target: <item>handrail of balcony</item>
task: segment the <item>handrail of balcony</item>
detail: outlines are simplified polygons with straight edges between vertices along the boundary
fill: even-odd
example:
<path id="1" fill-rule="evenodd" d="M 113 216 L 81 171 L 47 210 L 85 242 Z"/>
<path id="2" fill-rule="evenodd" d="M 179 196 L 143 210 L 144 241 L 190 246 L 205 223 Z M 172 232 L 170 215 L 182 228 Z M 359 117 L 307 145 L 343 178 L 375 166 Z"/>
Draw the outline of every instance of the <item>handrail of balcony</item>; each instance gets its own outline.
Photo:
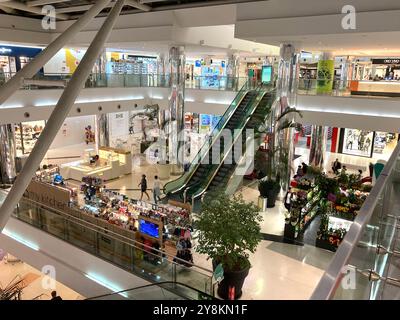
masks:
<path id="1" fill-rule="evenodd" d="M 350 299 L 365 299 L 370 297 L 371 285 L 371 281 L 374 274 L 380 279 L 387 267 L 387 259 L 378 263 L 381 259 L 377 249 L 382 246 L 385 240 L 384 247 L 389 249 L 393 242 L 394 234 L 396 230 L 396 218 L 392 223 L 382 222 L 390 220 L 391 215 L 395 214 L 393 209 L 400 204 L 398 197 L 393 193 L 393 183 L 399 181 L 400 173 L 400 143 L 398 143 L 389 160 L 385 165 L 384 168 L 359 212 L 355 220 L 346 234 L 338 249 L 316 288 L 311 296 L 311 300 Z M 359 281 L 356 283 L 352 283 L 353 287 L 343 289 L 342 279 L 347 280 L 345 277 L 349 268 L 353 268 L 354 271 L 361 275 L 360 278 L 354 277 L 352 281 Z M 376 274 L 376 269 L 380 269 L 382 274 Z"/>
<path id="2" fill-rule="evenodd" d="M 140 74 L 125 74 L 103 73 L 92 73 L 88 78 L 85 84 L 85 88 L 123 87 L 171 87 L 171 77 L 167 74 L 146 73 Z M 186 75 L 185 82 L 185 88 L 190 89 L 212 90 L 231 91 L 238 91 L 243 85 L 247 81 L 247 77 L 238 77 L 211 75 L 209 76 L 192 76 Z M 36 89 L 57 88 L 61 87 L 71 79 L 72 75 L 68 73 L 38 73 L 26 84 L 23 85 L 21 89 L 31 90 Z M 0 73 L 0 85 L 8 81 L 16 73 Z M 41 81 L 38 83 L 31 83 L 31 80 Z M 59 85 L 54 81 L 60 81 Z M 45 81 L 49 81 L 47 86 Z"/>

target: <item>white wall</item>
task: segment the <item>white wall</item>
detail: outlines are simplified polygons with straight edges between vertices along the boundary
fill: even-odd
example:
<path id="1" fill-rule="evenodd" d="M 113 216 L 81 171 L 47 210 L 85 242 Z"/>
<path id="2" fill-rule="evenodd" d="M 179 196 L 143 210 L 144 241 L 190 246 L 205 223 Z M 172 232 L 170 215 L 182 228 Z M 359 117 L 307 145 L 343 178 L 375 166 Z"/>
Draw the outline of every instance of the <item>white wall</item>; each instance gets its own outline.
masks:
<path id="1" fill-rule="evenodd" d="M 95 88 L 93 89 L 83 89 L 69 115 L 71 117 L 86 115 L 94 115 L 102 113 L 109 113 L 134 110 L 134 105 L 142 106 L 146 104 L 159 104 L 162 109 L 167 109 L 169 104 L 168 101 L 170 89 L 166 88 Z M 15 123 L 37 120 L 47 120 L 62 93 L 62 90 L 54 89 L 48 89 L 44 90 L 18 90 L 0 109 L 0 124 Z M 209 90 L 203 90 L 185 89 L 186 105 L 187 111 L 200 113 L 217 114 L 223 113 L 227 107 L 232 101 L 236 95 L 236 92 Z M 31 116 L 28 118 L 24 117 L 26 112 Z M 102 111 L 98 110 L 101 105 Z"/>
<path id="2" fill-rule="evenodd" d="M 316 124 L 334 127 L 353 128 L 368 130 L 390 132 L 400 132 L 400 99 L 383 98 L 349 97 L 317 96 L 298 95 L 297 100 L 297 109 L 302 110 L 303 118 L 298 117 L 298 121 L 304 124 Z"/>
<path id="3" fill-rule="evenodd" d="M 95 116 L 91 115 L 89 116 L 82 116 L 70 118 L 66 119 L 62 127 L 56 136 L 50 148 L 51 149 L 65 147 L 73 145 L 81 144 L 85 142 L 85 129 L 89 124 L 94 132 L 95 128 Z"/>

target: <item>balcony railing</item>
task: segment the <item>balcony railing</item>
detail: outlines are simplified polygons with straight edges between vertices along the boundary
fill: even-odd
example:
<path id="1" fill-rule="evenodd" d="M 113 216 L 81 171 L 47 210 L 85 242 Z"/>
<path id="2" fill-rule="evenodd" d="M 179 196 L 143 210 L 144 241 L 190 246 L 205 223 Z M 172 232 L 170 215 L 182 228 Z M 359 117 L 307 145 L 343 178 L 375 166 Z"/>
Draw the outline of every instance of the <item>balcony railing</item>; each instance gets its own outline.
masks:
<path id="1" fill-rule="evenodd" d="M 123 230 L 118 233 L 112 225 L 105 227 L 97 223 L 98 219 L 93 217 L 90 222 L 77 216 L 56 209 L 23 197 L 13 213 L 13 217 L 69 243 L 85 251 L 111 263 L 125 270 L 154 283 L 165 282 L 180 283 L 181 285 L 171 287 L 176 294 L 187 299 L 199 299 L 198 292 L 204 293 L 208 296 L 214 296 L 214 285 L 212 279 L 212 271 L 177 258 L 164 251 L 148 247 L 142 243 L 135 240 L 133 231 Z M 8 193 L 5 190 L 0 190 L 0 206 Z"/>
<path id="2" fill-rule="evenodd" d="M 85 84 L 85 88 L 127 87 L 171 87 L 171 79 L 169 75 L 149 74 L 123 74 L 93 73 L 88 78 Z M 185 84 L 185 88 L 190 89 L 210 90 L 231 91 L 238 91 L 247 81 L 247 77 L 212 76 L 195 76 L 193 77 L 186 77 Z M 39 89 L 43 89 L 60 88 L 65 87 L 72 76 L 69 74 L 37 74 L 31 79 L 25 81 L 22 89 L 32 90 Z M 14 74 L 4 73 L 0 75 L 0 85 L 8 81 Z"/>
<path id="3" fill-rule="evenodd" d="M 343 299 L 350 300 L 364 299 L 369 300 L 390 299 L 393 292 L 397 293 L 397 298 L 400 291 L 400 276 L 397 265 L 400 255 L 399 237 L 400 221 L 400 142 L 384 168 L 370 194 L 364 203 L 355 220 L 338 249 L 332 261 L 320 281 L 311 298 L 315 300 L 328 299 L 339 300 Z M 389 290 L 393 291 L 388 294 Z"/>

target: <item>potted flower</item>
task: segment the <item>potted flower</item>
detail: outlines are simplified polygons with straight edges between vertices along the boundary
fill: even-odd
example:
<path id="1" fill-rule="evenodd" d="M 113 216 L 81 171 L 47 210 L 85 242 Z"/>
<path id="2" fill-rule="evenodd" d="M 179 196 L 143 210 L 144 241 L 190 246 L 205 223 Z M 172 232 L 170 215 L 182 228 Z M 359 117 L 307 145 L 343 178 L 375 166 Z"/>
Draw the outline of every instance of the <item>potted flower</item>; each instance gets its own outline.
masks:
<path id="1" fill-rule="evenodd" d="M 218 289 L 218 293 L 221 298 L 228 299 L 230 291 L 234 290 L 234 298 L 237 299 L 242 295 L 242 287 L 251 267 L 249 259 L 249 253 L 254 253 L 259 243 L 262 239 L 260 233 L 261 229 L 259 223 L 263 220 L 256 205 L 244 201 L 241 195 L 230 197 L 222 192 L 217 192 L 210 200 L 203 203 L 199 216 L 195 226 L 198 231 L 196 238 L 198 243 L 195 249 L 199 253 L 208 255 L 213 261 L 214 270 L 220 263 L 224 271 L 224 278 L 219 284 Z"/>

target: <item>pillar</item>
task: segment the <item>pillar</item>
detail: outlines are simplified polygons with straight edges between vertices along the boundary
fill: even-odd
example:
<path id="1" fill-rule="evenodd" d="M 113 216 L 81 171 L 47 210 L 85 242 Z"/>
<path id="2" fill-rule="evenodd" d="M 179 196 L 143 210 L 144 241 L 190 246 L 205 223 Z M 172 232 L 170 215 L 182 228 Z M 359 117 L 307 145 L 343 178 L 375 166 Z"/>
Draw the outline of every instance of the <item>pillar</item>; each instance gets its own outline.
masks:
<path id="1" fill-rule="evenodd" d="M 341 63 L 341 69 L 340 82 L 339 89 L 343 90 L 349 87 L 349 78 L 348 76 L 351 62 L 349 59 L 349 57 L 345 57 Z"/>
<path id="2" fill-rule="evenodd" d="M 334 61 L 333 56 L 329 53 L 324 52 L 321 57 L 322 58 L 318 61 L 317 72 L 317 94 L 332 94 L 334 75 Z"/>
<path id="3" fill-rule="evenodd" d="M 287 190 L 293 171 L 292 165 L 294 153 L 294 128 L 291 127 L 279 130 L 278 127 L 284 120 L 277 124 L 276 120 L 287 108 L 296 106 L 297 86 L 299 71 L 299 54 L 294 45 L 285 43 L 281 45 L 280 50 L 279 64 L 278 68 L 276 89 L 277 93 L 277 100 L 275 104 L 270 118 L 271 122 L 270 124 L 272 132 L 271 142 L 269 147 L 271 151 L 279 150 L 273 154 L 276 156 L 271 156 L 272 163 L 270 168 L 274 171 L 275 176 L 279 175 L 281 179 L 281 185 L 284 191 Z M 294 113 L 290 113 L 285 116 L 286 121 L 294 122 Z"/>
<path id="4" fill-rule="evenodd" d="M 169 153 L 169 158 L 172 165 L 172 174 L 183 174 L 184 150 L 184 109 L 185 87 L 185 55 L 183 47 L 171 47 L 169 53 L 170 74 L 171 90 L 169 100 L 169 114 L 170 118 L 168 131 L 169 135 L 168 139 Z"/>
<path id="5" fill-rule="evenodd" d="M 239 54 L 233 54 L 228 58 L 226 77 L 227 75 L 227 87 L 229 88 L 233 88 L 237 90 L 241 88 L 238 88 L 240 61 L 239 62 L 240 57 Z"/>
<path id="6" fill-rule="evenodd" d="M 166 80 L 166 62 L 165 55 L 166 54 L 162 53 L 158 56 L 157 61 L 157 86 L 162 86 L 162 87 L 166 86 L 167 81 Z"/>
<path id="7" fill-rule="evenodd" d="M 97 143 L 98 147 L 109 147 L 110 145 L 109 133 L 110 127 L 109 129 L 108 115 L 106 114 L 99 114 L 101 115 L 96 115 L 96 119 L 97 137 Z"/>
<path id="8" fill-rule="evenodd" d="M 14 126 L 10 124 L 5 125 L 0 125 L 0 142 L 1 140 L 0 149 L 0 181 L 4 184 L 12 184 L 16 177 L 16 165 L 15 160 L 16 156 L 15 141 L 15 137 Z"/>
<path id="9" fill-rule="evenodd" d="M 312 125 L 311 141 L 309 159 L 309 163 L 310 165 L 318 167 L 322 169 L 323 167 L 326 149 L 327 128 L 324 126 Z"/>

